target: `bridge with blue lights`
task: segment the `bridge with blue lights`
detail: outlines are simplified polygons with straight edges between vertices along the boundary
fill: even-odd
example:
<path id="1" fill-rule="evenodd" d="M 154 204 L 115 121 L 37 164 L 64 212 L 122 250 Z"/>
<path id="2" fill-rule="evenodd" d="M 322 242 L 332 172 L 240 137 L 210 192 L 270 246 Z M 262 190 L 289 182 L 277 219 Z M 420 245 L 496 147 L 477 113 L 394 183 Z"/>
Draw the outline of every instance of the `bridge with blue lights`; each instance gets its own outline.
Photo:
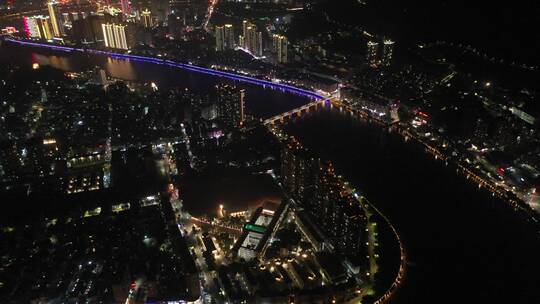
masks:
<path id="1" fill-rule="evenodd" d="M 114 58 L 164 65 L 199 73 L 221 77 L 241 82 L 274 89 L 308 98 L 316 101 L 326 99 L 325 96 L 309 90 L 285 84 L 234 73 L 213 69 L 186 63 L 181 63 L 169 60 L 130 54 L 124 54 L 100 50 L 80 48 L 58 45 L 37 42 L 10 38 L 4 38 L 5 41 L 22 45 L 44 48 L 66 52 L 76 52 L 89 53 L 108 56 Z"/>

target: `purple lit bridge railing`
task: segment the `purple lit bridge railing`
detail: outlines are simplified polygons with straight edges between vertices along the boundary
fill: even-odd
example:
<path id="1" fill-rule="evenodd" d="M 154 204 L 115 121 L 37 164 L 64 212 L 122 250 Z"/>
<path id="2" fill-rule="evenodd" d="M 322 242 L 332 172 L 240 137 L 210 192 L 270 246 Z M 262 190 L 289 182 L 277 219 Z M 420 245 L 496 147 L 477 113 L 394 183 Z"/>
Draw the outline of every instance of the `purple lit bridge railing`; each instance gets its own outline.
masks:
<path id="1" fill-rule="evenodd" d="M 165 65 L 182 69 L 199 73 L 221 77 L 245 83 L 253 84 L 259 86 L 268 87 L 289 93 L 309 98 L 318 101 L 327 99 L 325 96 L 309 90 L 289 85 L 256 78 L 239 74 L 232 73 L 186 63 L 181 63 L 169 60 L 129 54 L 124 54 L 99 50 L 78 48 L 30 41 L 7 38 L 3 40 L 17 44 L 50 49 L 67 52 L 74 52 L 89 53 L 108 56 L 110 57 L 148 63 Z"/>

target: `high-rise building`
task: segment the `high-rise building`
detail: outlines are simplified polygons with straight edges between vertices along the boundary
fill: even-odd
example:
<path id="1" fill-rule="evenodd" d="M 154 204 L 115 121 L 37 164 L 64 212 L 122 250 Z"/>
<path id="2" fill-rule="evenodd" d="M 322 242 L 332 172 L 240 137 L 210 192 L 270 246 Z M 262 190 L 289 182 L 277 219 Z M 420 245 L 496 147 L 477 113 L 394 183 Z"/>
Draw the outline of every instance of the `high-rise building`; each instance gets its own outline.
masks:
<path id="1" fill-rule="evenodd" d="M 217 92 L 217 110 L 218 118 L 228 127 L 233 128 L 238 127 L 242 125 L 244 121 L 244 105 L 245 91 L 234 86 L 226 84 L 221 84 L 216 86 Z"/>
<path id="2" fill-rule="evenodd" d="M 49 40 L 53 38 L 53 33 L 52 35 L 51 27 L 50 18 L 45 16 L 32 16 L 30 17 L 23 17 L 24 26 L 27 37 L 32 38 L 44 39 Z"/>
<path id="3" fill-rule="evenodd" d="M 272 37 L 272 49 L 275 54 L 276 54 L 276 58 L 279 63 L 287 63 L 288 61 L 288 41 L 286 37 L 281 35 L 275 34 Z"/>
<path id="4" fill-rule="evenodd" d="M 93 13 L 84 18 L 79 19 L 72 22 L 72 28 L 73 40 L 84 43 L 90 43 L 104 41 L 104 34 L 102 24 L 111 23 L 121 23 L 121 15 L 113 16 L 106 14 L 97 14 Z"/>
<path id="5" fill-rule="evenodd" d="M 334 204 L 332 212 L 333 225 L 332 234 L 333 245 L 336 251 L 336 252 L 348 255 L 355 255 L 361 253 L 365 243 L 365 228 L 367 223 L 367 219 L 363 210 L 359 205 L 359 202 L 353 197 L 349 195 L 345 195 L 340 200 L 334 201 Z"/>
<path id="6" fill-rule="evenodd" d="M 377 65 L 379 60 L 378 56 L 378 52 L 379 44 L 376 42 L 372 41 L 368 41 L 367 46 L 367 51 L 366 58 L 367 62 L 371 65 Z"/>
<path id="7" fill-rule="evenodd" d="M 128 50 L 133 44 L 133 35 L 132 31 L 128 25 L 111 23 L 102 23 L 102 29 L 104 38 L 104 42 L 105 46 L 110 48 Z"/>
<path id="8" fill-rule="evenodd" d="M 253 32 L 254 34 L 253 26 L 249 25 L 246 29 L 245 31 L 244 40 L 245 45 L 244 46 L 245 49 L 249 50 L 252 48 L 253 42 Z"/>
<path id="9" fill-rule="evenodd" d="M 365 231 L 368 223 L 365 213 L 358 204 L 358 201 L 353 201 L 357 205 L 347 207 L 344 214 L 343 221 L 343 233 L 341 238 L 343 246 L 341 246 L 341 250 L 346 254 L 352 254 L 365 253 L 366 247 L 365 243 L 367 239 L 367 234 Z"/>
<path id="10" fill-rule="evenodd" d="M 47 5 L 50 19 L 53 31 L 53 32 L 54 37 L 61 37 L 63 34 L 63 26 L 60 21 L 60 16 L 58 7 L 58 3 L 54 0 L 53 0 L 47 3 Z"/>
<path id="11" fill-rule="evenodd" d="M 325 166 L 321 166 L 320 176 L 316 184 L 316 189 L 313 202 L 307 206 L 308 211 L 325 233 L 327 235 L 334 235 L 333 231 L 335 222 L 334 217 L 332 217 L 335 202 L 339 201 L 341 196 L 341 189 L 339 181 L 336 177 L 333 166 L 330 164 L 325 164 Z"/>
<path id="12" fill-rule="evenodd" d="M 235 43 L 234 32 L 234 28 L 232 24 L 225 24 L 224 27 L 224 42 L 226 49 L 234 49 Z"/>
<path id="13" fill-rule="evenodd" d="M 72 12 L 71 15 L 71 19 L 72 21 L 76 21 L 82 18 L 86 18 L 81 16 L 80 16 L 79 12 Z"/>
<path id="14" fill-rule="evenodd" d="M 151 11 L 147 9 L 145 9 L 145 10 L 141 12 L 141 19 L 142 23 L 145 28 L 151 28 L 153 25 Z"/>
<path id="15" fill-rule="evenodd" d="M 253 46 L 254 35 L 256 32 L 254 25 L 249 25 L 246 30 L 245 43 L 246 44 L 245 47 L 246 49 L 250 50 L 254 47 Z"/>
<path id="16" fill-rule="evenodd" d="M 72 22 L 72 30 L 73 40 L 84 43 L 88 43 L 96 41 L 95 40 L 95 36 L 91 25 L 90 18 L 81 19 L 83 18 L 75 20 Z"/>
<path id="17" fill-rule="evenodd" d="M 253 55 L 258 56 L 262 56 L 263 47 L 262 40 L 262 33 L 257 31 L 254 27 L 251 32 L 251 41 L 250 50 Z"/>
<path id="18" fill-rule="evenodd" d="M 239 46 L 243 48 L 245 44 L 245 40 L 243 35 L 240 35 L 239 38 Z"/>
<path id="19" fill-rule="evenodd" d="M 262 56 L 263 47 L 262 40 L 262 33 L 257 31 L 257 28 L 255 24 L 253 24 L 246 20 L 243 20 L 243 26 L 242 35 L 239 40 L 243 43 L 239 44 L 245 49 L 255 56 Z"/>
<path id="20" fill-rule="evenodd" d="M 284 189 L 290 194 L 292 198 L 304 204 L 310 205 L 312 203 L 318 183 L 321 167 L 321 163 L 320 159 L 311 155 L 299 142 L 294 139 L 291 139 L 282 146 L 281 155 L 281 175 Z"/>
<path id="21" fill-rule="evenodd" d="M 222 51 L 232 49 L 234 49 L 235 44 L 234 41 L 234 29 L 232 25 L 230 24 L 226 24 L 223 26 L 216 26 L 215 28 L 216 50 L 217 51 Z"/>
<path id="22" fill-rule="evenodd" d="M 225 50 L 224 39 L 224 27 L 222 26 L 216 26 L 215 29 L 216 50 L 217 51 L 221 51 Z"/>
<path id="23" fill-rule="evenodd" d="M 278 39 L 280 35 L 278 34 L 272 34 L 272 46 L 271 50 L 274 54 L 275 53 L 277 52 L 278 44 L 279 39 Z"/>
<path id="24" fill-rule="evenodd" d="M 331 245 L 337 253 L 349 255 L 355 255 L 363 253 L 365 241 L 365 237 L 364 233 L 367 222 L 366 216 L 357 199 L 345 191 L 342 182 L 337 176 L 331 164 L 327 164 L 321 167 L 320 178 L 316 192 L 315 198 L 312 204 L 307 205 L 306 209 L 325 236 L 331 241 Z"/>
<path id="25" fill-rule="evenodd" d="M 50 18 L 42 16 L 40 17 L 42 18 L 37 19 L 38 27 L 40 31 L 40 35 L 42 39 L 44 39 L 49 40 L 53 38 L 51 27 L 51 25 Z"/>
<path id="26" fill-rule="evenodd" d="M 99 69 L 99 73 L 98 71 L 99 77 L 99 83 L 104 86 L 107 86 L 108 84 L 108 80 L 106 72 L 104 69 Z"/>
<path id="27" fill-rule="evenodd" d="M 63 12 L 62 14 L 61 12 L 61 24 L 63 25 L 70 24 L 72 20 L 70 15 L 71 14 L 67 12 Z"/>
<path id="28" fill-rule="evenodd" d="M 247 27 L 250 26 L 250 25 L 249 21 L 245 20 L 244 20 L 242 24 L 242 36 L 245 37 L 247 36 Z"/>
<path id="29" fill-rule="evenodd" d="M 281 150 L 281 178 L 283 187 L 286 192 L 293 196 L 297 193 L 296 189 L 297 181 L 296 183 L 297 171 L 298 153 L 303 149 L 299 142 L 293 139 L 288 142 L 284 143 Z"/>
<path id="30" fill-rule="evenodd" d="M 382 57 L 382 65 L 385 66 L 390 66 L 392 61 L 393 55 L 393 50 L 395 42 L 389 39 L 385 39 L 383 42 Z"/>
<path id="31" fill-rule="evenodd" d="M 315 157 L 296 140 L 292 138 L 283 143 L 281 153 L 281 173 L 282 187 L 299 205 L 303 207 L 335 252 L 350 255 L 363 254 L 365 239 L 364 234 L 367 220 L 364 212 L 356 198 L 346 192 L 342 182 L 335 172 L 331 163 L 322 163 L 319 158 Z"/>
<path id="32" fill-rule="evenodd" d="M 36 16 L 31 16 L 33 17 L 23 17 L 24 29 L 25 35 L 26 33 L 27 38 L 39 38 L 39 28 L 38 30 L 36 19 L 35 21 Z"/>

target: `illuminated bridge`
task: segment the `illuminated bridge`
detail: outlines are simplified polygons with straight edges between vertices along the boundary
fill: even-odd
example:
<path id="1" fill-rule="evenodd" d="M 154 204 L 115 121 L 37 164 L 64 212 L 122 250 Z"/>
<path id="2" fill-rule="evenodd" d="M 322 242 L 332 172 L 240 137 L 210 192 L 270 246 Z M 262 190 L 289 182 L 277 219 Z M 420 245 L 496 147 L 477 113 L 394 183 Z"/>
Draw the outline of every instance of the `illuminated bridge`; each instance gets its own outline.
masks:
<path id="1" fill-rule="evenodd" d="M 169 60 L 129 54 L 123 54 L 112 52 L 98 50 L 79 48 L 28 41 L 24 40 L 19 40 L 11 38 L 4 38 L 4 41 L 6 41 L 22 45 L 45 48 L 66 52 L 78 52 L 109 56 L 110 57 L 129 60 L 170 66 L 199 73 L 221 77 L 245 83 L 249 83 L 259 86 L 267 87 L 289 93 L 309 98 L 318 101 L 325 100 L 325 96 L 309 90 L 285 84 L 273 82 L 268 80 L 260 79 L 253 77 L 203 67 L 191 64 L 177 62 Z"/>
<path id="2" fill-rule="evenodd" d="M 315 110 L 320 107 L 323 107 L 327 105 L 332 105 L 332 101 L 328 98 L 326 99 L 321 99 L 313 101 L 305 105 L 277 115 L 267 119 L 264 122 L 265 125 L 269 125 L 277 123 L 284 122 L 291 119 L 295 117 L 300 117 L 304 113 L 308 113 L 313 110 Z"/>

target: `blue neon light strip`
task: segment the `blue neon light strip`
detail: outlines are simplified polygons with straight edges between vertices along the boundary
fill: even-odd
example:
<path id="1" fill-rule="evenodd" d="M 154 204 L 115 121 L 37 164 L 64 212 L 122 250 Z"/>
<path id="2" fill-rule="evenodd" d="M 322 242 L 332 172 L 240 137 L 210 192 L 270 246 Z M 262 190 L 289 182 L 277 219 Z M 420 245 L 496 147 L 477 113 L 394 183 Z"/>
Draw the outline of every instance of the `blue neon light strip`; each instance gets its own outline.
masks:
<path id="1" fill-rule="evenodd" d="M 194 65 L 190 64 L 174 62 L 174 61 L 143 56 L 110 52 L 98 50 L 77 48 L 33 42 L 28 41 L 24 41 L 7 38 L 4 40 L 24 45 L 28 45 L 38 47 L 46 48 L 68 52 L 86 52 L 116 58 L 169 66 L 204 74 L 227 78 L 241 82 L 282 90 L 286 92 L 317 100 L 326 99 L 324 96 L 308 90 L 281 83 L 275 83 L 270 81 L 247 76 Z"/>

